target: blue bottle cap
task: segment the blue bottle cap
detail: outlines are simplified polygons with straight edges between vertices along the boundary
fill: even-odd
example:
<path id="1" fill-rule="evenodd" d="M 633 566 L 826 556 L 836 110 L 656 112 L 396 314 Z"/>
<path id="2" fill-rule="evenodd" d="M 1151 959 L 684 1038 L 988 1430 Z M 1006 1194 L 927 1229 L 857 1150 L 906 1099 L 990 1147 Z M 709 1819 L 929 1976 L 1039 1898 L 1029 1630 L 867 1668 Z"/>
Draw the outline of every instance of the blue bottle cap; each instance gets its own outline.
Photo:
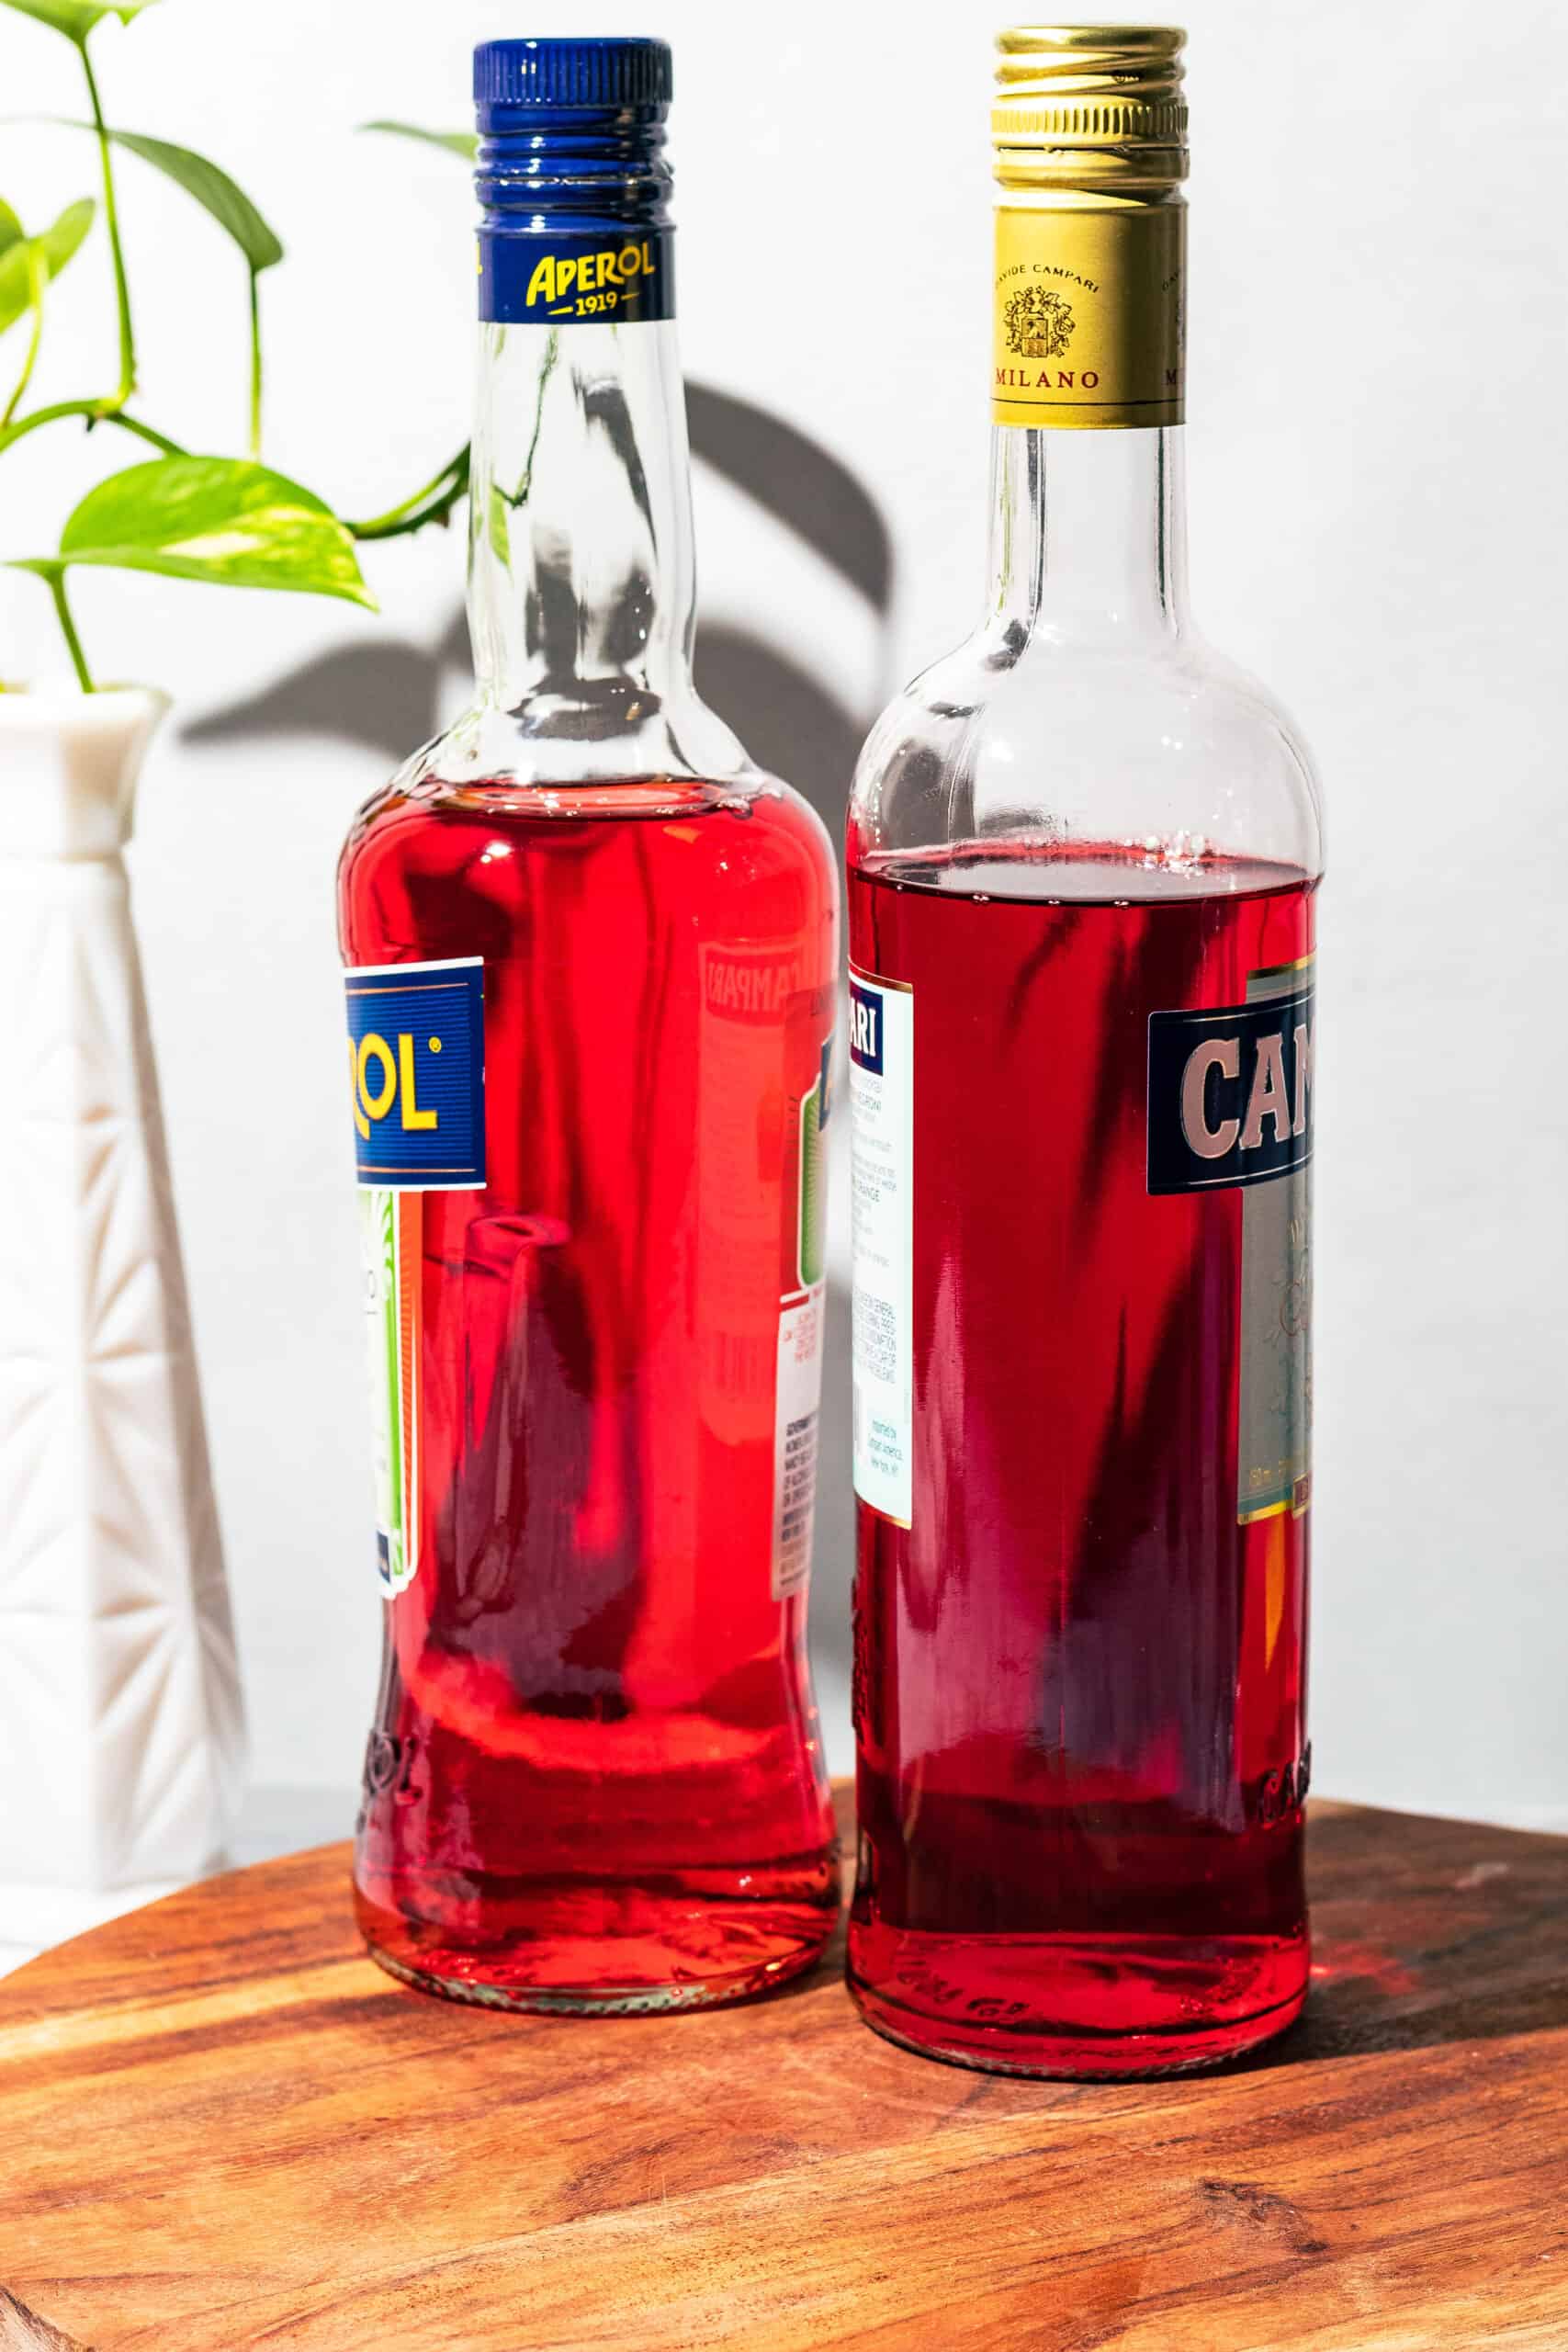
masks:
<path id="1" fill-rule="evenodd" d="M 659 39 L 511 39 L 482 43 L 475 51 L 474 84 L 479 140 L 475 182 L 479 201 L 479 317 L 500 324 L 633 324 L 673 316 L 673 277 L 664 123 L 672 88 L 671 51 Z"/>
<path id="2" fill-rule="evenodd" d="M 653 38 L 600 38 L 503 39 L 479 44 L 474 52 L 474 95 L 481 130 L 492 127 L 486 119 L 490 108 L 549 107 L 634 108 L 669 106 L 672 93 L 672 58 L 669 44 Z"/>

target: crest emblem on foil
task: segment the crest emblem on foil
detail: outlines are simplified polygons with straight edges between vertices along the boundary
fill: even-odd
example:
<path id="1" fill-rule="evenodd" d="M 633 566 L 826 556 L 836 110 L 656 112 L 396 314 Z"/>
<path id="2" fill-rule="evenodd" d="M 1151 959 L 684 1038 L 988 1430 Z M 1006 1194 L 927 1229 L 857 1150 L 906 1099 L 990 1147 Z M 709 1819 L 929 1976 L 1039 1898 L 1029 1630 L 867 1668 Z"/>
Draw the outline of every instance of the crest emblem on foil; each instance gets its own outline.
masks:
<path id="1" fill-rule="evenodd" d="M 1070 305 L 1058 291 L 1035 285 L 1017 291 L 1006 304 L 1004 315 L 1008 345 L 1013 352 L 1027 357 L 1056 357 L 1066 352 L 1077 324 Z"/>

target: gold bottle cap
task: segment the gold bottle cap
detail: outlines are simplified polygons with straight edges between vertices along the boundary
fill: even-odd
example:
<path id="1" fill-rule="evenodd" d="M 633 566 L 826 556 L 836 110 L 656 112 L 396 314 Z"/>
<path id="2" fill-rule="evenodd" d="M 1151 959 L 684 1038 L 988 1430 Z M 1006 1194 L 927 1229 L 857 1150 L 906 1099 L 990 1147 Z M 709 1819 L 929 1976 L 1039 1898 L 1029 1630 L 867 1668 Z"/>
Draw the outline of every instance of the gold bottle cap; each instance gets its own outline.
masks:
<path id="1" fill-rule="evenodd" d="M 1005 187 L 1062 187 L 1129 194 L 1174 187 L 1187 175 L 1187 107 L 1181 95 L 1184 30 L 1165 27 L 1111 25 L 1018 27 L 997 36 L 998 96 L 991 116 L 997 177 Z"/>

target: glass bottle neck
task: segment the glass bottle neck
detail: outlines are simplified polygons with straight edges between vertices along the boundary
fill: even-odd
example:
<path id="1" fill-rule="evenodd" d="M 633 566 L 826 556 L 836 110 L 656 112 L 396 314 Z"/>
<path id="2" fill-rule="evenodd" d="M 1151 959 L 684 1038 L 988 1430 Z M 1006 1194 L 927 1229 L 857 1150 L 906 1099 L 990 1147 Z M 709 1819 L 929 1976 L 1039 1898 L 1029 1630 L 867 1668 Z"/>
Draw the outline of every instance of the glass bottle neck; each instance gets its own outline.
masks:
<path id="1" fill-rule="evenodd" d="M 691 677 L 695 592 L 685 413 L 673 322 L 482 324 L 473 456 L 468 614 L 482 706 L 509 712 L 524 732 L 615 749 L 615 766 L 648 762 L 644 772 L 682 762 L 670 740 L 681 709 L 694 699 Z"/>
<path id="2" fill-rule="evenodd" d="M 1183 433 L 1179 426 L 1087 430 L 998 425 L 993 428 L 987 619 L 1021 639 L 1092 643 L 1177 637 L 1188 625 Z"/>

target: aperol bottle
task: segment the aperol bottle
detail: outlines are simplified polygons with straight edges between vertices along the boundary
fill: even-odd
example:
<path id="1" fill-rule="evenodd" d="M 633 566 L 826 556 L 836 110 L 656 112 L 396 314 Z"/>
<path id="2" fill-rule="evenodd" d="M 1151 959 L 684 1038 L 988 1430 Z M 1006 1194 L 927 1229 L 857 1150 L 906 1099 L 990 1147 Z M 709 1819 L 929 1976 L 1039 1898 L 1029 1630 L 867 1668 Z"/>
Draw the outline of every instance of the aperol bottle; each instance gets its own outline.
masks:
<path id="1" fill-rule="evenodd" d="M 339 890 L 378 1432 L 378 1544 L 387 1641 L 355 1861 L 359 1923 L 377 1959 L 427 1989 L 515 2008 L 634 2009 L 694 2005 L 755 1991 L 809 1964 L 833 1924 L 838 1887 L 804 1635 L 822 1320 L 822 1192 L 837 956 L 836 883 L 827 835 L 802 798 L 753 766 L 692 684 L 694 582 L 682 390 L 675 354 L 665 139 L 671 54 L 655 40 L 494 41 L 479 49 L 481 372 L 473 462 L 470 607 L 479 699 L 360 812 L 343 854 Z"/>
<path id="2" fill-rule="evenodd" d="M 1000 37 L 991 581 L 981 628 L 887 709 L 861 760 L 850 827 L 860 1860 L 848 1951 L 852 1990 L 877 2030 L 924 2052 L 1008 2072 L 1074 2075 L 1155 2073 L 1227 2057 L 1280 2030 L 1301 2007 L 1309 1957 L 1302 1866 L 1309 1468 L 1314 892 L 1321 863 L 1316 789 L 1305 754 L 1276 706 L 1196 636 L 1186 610 L 1181 421 L 1185 121 L 1178 32 L 1117 27 L 1021 30 Z"/>

